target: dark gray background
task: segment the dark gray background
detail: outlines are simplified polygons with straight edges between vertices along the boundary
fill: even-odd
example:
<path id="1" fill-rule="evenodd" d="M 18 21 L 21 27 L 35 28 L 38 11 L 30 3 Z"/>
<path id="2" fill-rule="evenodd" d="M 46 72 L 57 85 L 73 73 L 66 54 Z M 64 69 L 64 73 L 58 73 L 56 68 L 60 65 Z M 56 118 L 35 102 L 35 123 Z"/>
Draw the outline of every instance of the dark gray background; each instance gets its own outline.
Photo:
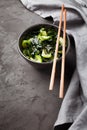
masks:
<path id="1" fill-rule="evenodd" d="M 18 39 L 21 33 L 27 28 L 32 25 L 40 23 L 45 23 L 49 22 L 45 20 L 35 14 L 34 14 L 26 9 L 24 7 L 20 2 L 19 0 L 0 0 L 0 130 L 52 130 L 57 117 L 58 113 L 62 100 L 58 99 L 59 81 L 60 77 L 60 73 L 59 66 L 57 70 L 55 83 L 54 90 L 50 92 L 48 89 L 50 80 L 50 70 L 44 70 L 46 71 L 41 70 L 37 70 L 34 68 L 23 59 L 20 55 L 17 48 L 18 44 Z M 66 61 L 65 83 L 65 90 L 66 92 L 75 64 L 75 58 L 74 43 L 72 38 L 71 41 L 71 47 L 68 55 Z"/>

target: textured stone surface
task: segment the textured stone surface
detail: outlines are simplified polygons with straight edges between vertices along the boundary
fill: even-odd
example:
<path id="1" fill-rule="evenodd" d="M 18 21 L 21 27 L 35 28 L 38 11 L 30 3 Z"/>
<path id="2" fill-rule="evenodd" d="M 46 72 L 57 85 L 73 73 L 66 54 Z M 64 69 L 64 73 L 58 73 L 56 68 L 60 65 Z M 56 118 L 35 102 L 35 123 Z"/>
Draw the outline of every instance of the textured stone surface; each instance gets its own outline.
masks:
<path id="1" fill-rule="evenodd" d="M 24 8 L 24 6 L 18 1 L 20 0 L 0 0 L 0 130 L 51 130 L 53 129 L 53 125 L 57 117 L 61 102 L 62 101 L 58 99 L 59 79 L 60 72 L 59 70 L 56 76 L 55 85 L 54 91 L 50 92 L 48 90 L 50 78 L 50 72 L 44 71 L 46 72 L 37 70 L 34 68 L 23 59 L 20 55 L 18 51 L 17 44 L 18 46 L 18 38 L 23 31 L 28 27 L 37 23 L 46 23 L 47 21 L 43 19 Z M 71 75 L 73 71 L 75 59 L 75 57 L 73 59 L 73 55 L 75 56 L 75 54 L 72 48 L 70 52 L 71 56 L 71 57 L 68 61 L 68 66 L 66 70 L 65 77 L 65 87 L 67 88 L 68 85 L 70 80 Z"/>

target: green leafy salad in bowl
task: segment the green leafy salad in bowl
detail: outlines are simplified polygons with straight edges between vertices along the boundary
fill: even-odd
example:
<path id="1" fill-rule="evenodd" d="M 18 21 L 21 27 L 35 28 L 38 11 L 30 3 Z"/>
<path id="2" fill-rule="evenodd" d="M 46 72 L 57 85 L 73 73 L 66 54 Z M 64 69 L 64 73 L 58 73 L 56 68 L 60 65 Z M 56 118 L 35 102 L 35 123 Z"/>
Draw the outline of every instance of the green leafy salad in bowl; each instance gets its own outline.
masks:
<path id="1" fill-rule="evenodd" d="M 54 58 L 55 49 L 56 45 L 57 35 L 58 30 L 57 26 L 49 24 L 41 24 L 39 25 L 35 25 L 29 28 L 25 31 L 24 31 L 19 40 L 19 49 L 23 57 L 30 62 L 37 63 L 35 64 L 39 63 L 37 64 L 41 63 L 44 64 L 48 63 L 52 63 L 52 62 Z M 61 31 L 61 34 L 59 42 L 57 58 L 59 59 L 57 60 L 61 59 L 62 53 L 63 37 L 63 31 Z M 66 41 L 66 51 L 67 51 L 69 40 L 67 36 Z"/>

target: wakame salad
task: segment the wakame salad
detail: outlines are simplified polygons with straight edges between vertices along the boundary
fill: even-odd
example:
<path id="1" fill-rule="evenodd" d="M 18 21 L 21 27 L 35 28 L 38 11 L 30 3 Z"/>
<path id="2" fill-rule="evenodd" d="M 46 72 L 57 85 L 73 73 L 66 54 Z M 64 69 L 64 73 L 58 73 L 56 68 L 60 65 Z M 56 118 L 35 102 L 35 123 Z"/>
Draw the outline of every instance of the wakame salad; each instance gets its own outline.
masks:
<path id="1" fill-rule="evenodd" d="M 44 62 L 49 62 L 53 60 L 54 56 L 56 42 L 57 36 L 57 31 L 54 30 L 56 29 L 51 28 L 47 28 L 43 27 L 41 28 L 37 31 L 34 32 L 27 37 L 27 39 L 24 39 L 22 42 L 22 51 L 25 56 L 29 59 L 33 61 L 41 63 Z M 62 54 L 62 49 L 63 39 L 64 38 L 60 37 L 58 51 L 58 58 L 60 58 Z"/>

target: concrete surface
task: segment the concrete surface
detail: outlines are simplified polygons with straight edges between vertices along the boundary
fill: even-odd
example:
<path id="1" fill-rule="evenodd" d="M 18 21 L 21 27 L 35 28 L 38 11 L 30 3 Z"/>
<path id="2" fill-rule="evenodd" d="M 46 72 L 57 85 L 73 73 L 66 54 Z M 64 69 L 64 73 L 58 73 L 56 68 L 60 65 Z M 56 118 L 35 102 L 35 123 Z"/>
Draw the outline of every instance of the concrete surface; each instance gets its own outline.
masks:
<path id="1" fill-rule="evenodd" d="M 20 55 L 18 51 L 17 44 L 18 46 L 18 38 L 23 31 L 28 27 L 37 23 L 46 23 L 47 21 L 43 19 L 24 8 L 24 7 L 20 2 L 19 0 L 0 0 L 0 130 L 53 130 L 53 126 L 56 120 L 59 110 L 61 104 L 61 100 L 58 97 L 60 71 L 59 70 L 56 76 L 56 77 L 54 90 L 51 92 L 48 90 L 50 78 L 50 72 L 40 70 L 40 71 L 34 68 L 23 59 Z M 71 57 L 68 61 L 68 66 L 65 75 L 65 90 L 66 92 L 75 64 L 75 54 L 72 48 L 70 52 L 71 56 Z"/>

